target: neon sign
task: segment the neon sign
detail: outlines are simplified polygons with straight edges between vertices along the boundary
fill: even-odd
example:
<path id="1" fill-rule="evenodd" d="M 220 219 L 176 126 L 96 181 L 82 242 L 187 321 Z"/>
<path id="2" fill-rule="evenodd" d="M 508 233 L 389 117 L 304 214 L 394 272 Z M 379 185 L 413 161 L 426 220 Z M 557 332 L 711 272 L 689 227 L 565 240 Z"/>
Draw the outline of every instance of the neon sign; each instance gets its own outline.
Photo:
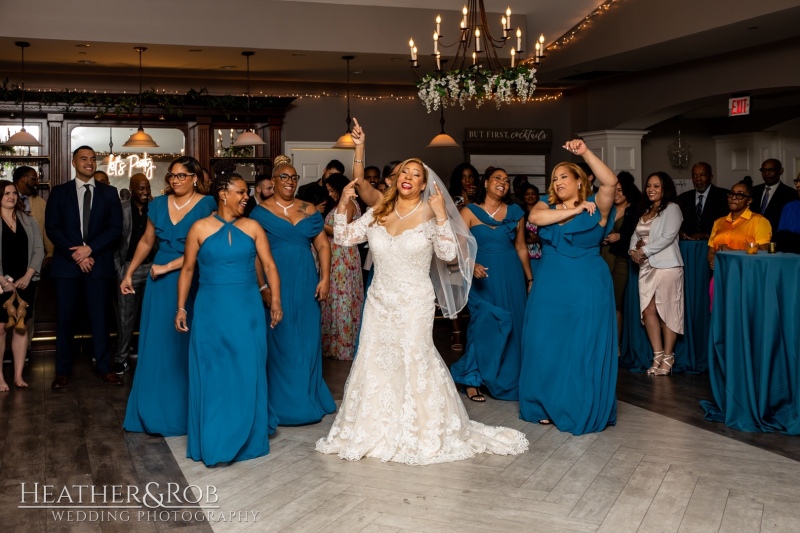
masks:
<path id="1" fill-rule="evenodd" d="M 152 180 L 155 169 L 155 164 L 152 159 L 145 153 L 141 156 L 133 154 L 124 158 L 118 155 L 110 155 L 107 172 L 111 176 L 126 176 L 130 177 L 139 172 L 146 176 L 148 180 Z"/>

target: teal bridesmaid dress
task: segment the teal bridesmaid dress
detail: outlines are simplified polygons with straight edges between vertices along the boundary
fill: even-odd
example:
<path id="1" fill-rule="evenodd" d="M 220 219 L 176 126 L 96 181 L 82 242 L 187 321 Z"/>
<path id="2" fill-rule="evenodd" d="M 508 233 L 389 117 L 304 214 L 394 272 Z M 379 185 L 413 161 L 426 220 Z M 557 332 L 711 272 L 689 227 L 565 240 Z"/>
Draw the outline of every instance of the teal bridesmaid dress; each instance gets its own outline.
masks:
<path id="1" fill-rule="evenodd" d="M 139 354 L 123 427 L 128 431 L 171 436 L 185 435 L 187 431 L 188 403 L 188 358 L 189 336 L 175 330 L 174 320 L 177 307 L 177 284 L 180 270 L 175 270 L 154 280 L 148 276 L 143 302 L 140 325 Z M 211 214 L 216 208 L 216 204 L 211 196 L 203 197 L 177 224 L 173 224 L 169 216 L 168 203 L 173 200 L 171 195 L 157 196 L 149 205 L 148 216 L 154 226 L 158 249 L 153 264 L 162 265 L 183 256 L 186 237 L 194 222 Z M 196 287 L 194 283 L 186 304 L 189 322 L 193 317 L 192 308 Z"/>
<path id="2" fill-rule="evenodd" d="M 488 278 L 473 279 L 468 302 L 470 317 L 465 354 L 450 368 L 455 383 L 474 387 L 485 386 L 493 398 L 517 401 L 521 358 L 521 346 L 524 317 L 527 297 L 525 275 L 515 247 L 516 228 L 519 221 L 525 214 L 517 204 L 508 205 L 506 217 L 501 221 L 497 221 L 476 204 L 466 205 L 481 223 L 470 228 L 478 244 L 476 263 L 488 268 Z"/>
<path id="3" fill-rule="evenodd" d="M 331 394 L 322 377 L 321 320 L 321 310 L 315 294 L 319 279 L 311 249 L 313 239 L 323 230 L 324 221 L 319 212 L 300 221 L 295 225 L 258 205 L 252 212 L 250 218 L 259 222 L 268 234 L 271 249 L 281 281 L 281 297 L 283 318 L 277 326 L 267 332 L 268 351 L 270 355 L 267 362 L 269 391 L 269 402 L 279 420 L 280 425 L 301 425 L 319 422 L 325 415 L 335 412 L 336 406 Z"/>
<path id="4" fill-rule="evenodd" d="M 269 435 L 275 431 L 277 420 L 268 403 L 267 382 L 267 326 L 255 270 L 256 250 L 254 240 L 235 225 L 217 217 L 224 225 L 204 241 L 199 250 L 197 260 L 200 276 L 194 307 L 195 317 L 190 332 L 189 359 L 189 395 L 187 457 L 210 466 L 220 463 L 250 459 L 269 454 Z"/>
<path id="5" fill-rule="evenodd" d="M 555 224 L 538 228 L 543 247 L 539 269 L 528 300 L 525 316 L 522 345 L 523 352 L 519 388 L 521 418 L 534 423 L 547 418 L 560 430 L 577 435 L 599 431 L 616 423 L 617 333 L 615 305 L 612 280 L 606 263 L 600 255 L 600 244 L 614 224 L 600 225 L 601 215 L 597 210 L 593 215 L 583 212 L 563 225 Z M 607 220 L 614 221 L 613 207 Z"/>

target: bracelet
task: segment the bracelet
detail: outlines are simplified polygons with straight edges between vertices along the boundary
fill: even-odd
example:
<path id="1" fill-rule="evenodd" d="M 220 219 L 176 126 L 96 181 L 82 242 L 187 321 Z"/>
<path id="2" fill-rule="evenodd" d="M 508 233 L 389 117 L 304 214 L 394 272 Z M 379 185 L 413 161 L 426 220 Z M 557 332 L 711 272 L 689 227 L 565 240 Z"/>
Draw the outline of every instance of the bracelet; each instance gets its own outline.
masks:
<path id="1" fill-rule="evenodd" d="M 364 160 L 363 159 L 359 160 L 358 159 L 354 159 L 353 161 L 354 165 L 355 163 L 359 163 L 363 164 L 364 162 Z"/>
<path id="2" fill-rule="evenodd" d="M 267 283 L 265 283 L 259 288 L 260 292 L 262 292 L 267 289 L 269 288 Z"/>
<path id="3" fill-rule="evenodd" d="M 184 308 L 180 307 L 179 306 L 178 311 L 183 311 L 183 312 L 188 314 L 188 313 Z"/>
<path id="4" fill-rule="evenodd" d="M 531 279 L 526 279 L 527 284 L 528 283 L 532 283 L 533 281 L 532 277 Z"/>

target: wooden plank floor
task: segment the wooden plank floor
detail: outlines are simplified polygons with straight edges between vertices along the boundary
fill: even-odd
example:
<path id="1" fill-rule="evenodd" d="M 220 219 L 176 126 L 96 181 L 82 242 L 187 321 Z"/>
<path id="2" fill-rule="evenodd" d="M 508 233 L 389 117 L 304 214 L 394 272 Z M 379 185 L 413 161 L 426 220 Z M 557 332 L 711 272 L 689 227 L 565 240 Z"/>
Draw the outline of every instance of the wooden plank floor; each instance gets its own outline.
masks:
<path id="1" fill-rule="evenodd" d="M 481 422 L 511 426 L 527 433 L 532 446 L 526 454 L 514 457 L 482 455 L 464 462 L 418 467 L 383 463 L 370 459 L 352 463 L 313 452 L 314 441 L 326 434 L 333 416 L 314 426 L 278 429 L 267 457 L 211 469 L 185 458 L 185 438 L 166 439 L 123 432 L 121 427 L 132 374 L 123 388 L 106 387 L 92 373 L 88 356 L 79 357 L 69 389 L 52 392 L 53 354 L 45 350 L 33 354 L 25 375 L 32 388 L 0 394 L 0 531 L 203 531 L 398 532 L 421 531 L 800 531 L 800 438 L 774 434 L 747 434 L 704 421 L 697 401 L 710 397 L 706 376 L 676 376 L 654 379 L 621 371 L 618 384 L 619 424 L 601 433 L 576 437 L 519 420 L 516 403 L 490 400 L 483 404 L 466 402 L 470 415 Z M 21 482 L 60 485 L 134 484 L 142 489 L 149 482 L 216 486 L 221 511 L 249 513 L 221 522 L 176 519 L 84 522 L 57 520 L 44 510 L 18 509 Z M 341 399 L 349 363 L 325 360 L 324 376 L 337 400 Z M 442 348 L 449 344 L 447 323 L 437 323 L 434 340 Z M 445 349 L 444 356 L 449 364 L 457 356 Z"/>

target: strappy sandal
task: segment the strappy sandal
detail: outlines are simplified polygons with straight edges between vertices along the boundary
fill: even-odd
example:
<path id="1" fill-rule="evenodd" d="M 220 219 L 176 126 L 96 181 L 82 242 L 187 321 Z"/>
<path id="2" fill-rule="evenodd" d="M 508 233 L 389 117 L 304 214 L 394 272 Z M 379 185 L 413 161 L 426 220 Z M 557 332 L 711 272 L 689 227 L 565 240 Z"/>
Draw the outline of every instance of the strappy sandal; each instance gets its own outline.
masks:
<path id="1" fill-rule="evenodd" d="M 548 419 L 542 419 L 537 422 L 541 425 L 550 425 L 553 423 Z"/>
<path id="2" fill-rule="evenodd" d="M 451 350 L 454 351 L 459 352 L 463 351 L 463 345 L 461 339 L 461 330 L 457 331 L 453 331 L 451 337 Z"/>
<path id="3" fill-rule="evenodd" d="M 666 355 L 661 363 L 670 367 L 667 369 L 662 369 L 660 368 L 655 371 L 655 376 L 663 376 L 670 375 L 672 372 L 674 361 L 674 355 Z"/>
<path id="4" fill-rule="evenodd" d="M 654 356 L 652 366 L 647 370 L 647 374 L 652 375 L 657 374 L 661 364 L 665 357 L 664 351 L 657 351 L 659 352 L 654 352 Z"/>
<path id="5" fill-rule="evenodd" d="M 465 387 L 465 391 L 464 391 L 467 396 L 469 400 L 479 403 L 482 403 L 486 401 L 485 396 L 481 393 L 479 388 L 471 386 L 469 387 Z M 469 392 L 470 389 L 474 389 L 476 391 L 475 394 L 470 395 Z"/>

